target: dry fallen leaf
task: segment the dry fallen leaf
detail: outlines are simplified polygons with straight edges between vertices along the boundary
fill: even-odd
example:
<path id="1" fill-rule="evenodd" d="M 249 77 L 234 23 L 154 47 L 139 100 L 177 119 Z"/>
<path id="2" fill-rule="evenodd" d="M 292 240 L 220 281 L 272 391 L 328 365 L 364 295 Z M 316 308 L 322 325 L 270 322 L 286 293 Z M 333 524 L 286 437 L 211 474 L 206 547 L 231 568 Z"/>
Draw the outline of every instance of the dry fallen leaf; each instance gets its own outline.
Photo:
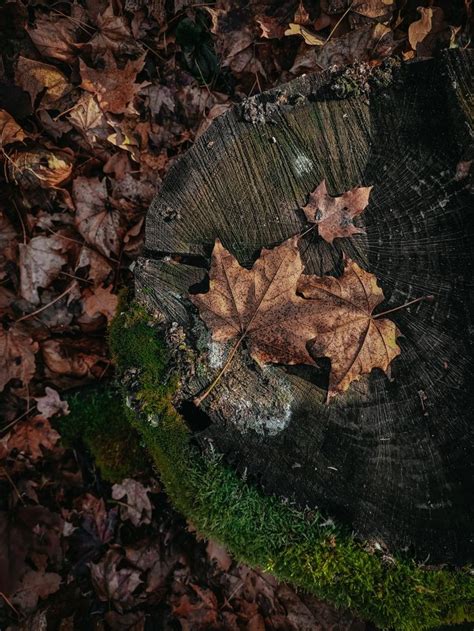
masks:
<path id="1" fill-rule="evenodd" d="M 43 147 L 34 147 L 26 149 L 20 149 L 13 151 L 9 154 L 8 167 L 9 176 L 14 180 L 16 184 L 26 190 L 40 187 L 44 189 L 57 188 L 69 178 L 72 172 L 73 167 L 74 153 L 69 149 L 50 149 Z"/>
<path id="2" fill-rule="evenodd" d="M 38 343 L 33 341 L 34 340 L 17 325 L 7 330 L 0 326 L 0 356 L 2 360 L 0 363 L 0 392 L 4 389 L 5 385 L 12 379 L 20 379 L 25 386 L 29 383 L 35 372 L 35 354 L 38 350 Z"/>
<path id="3" fill-rule="evenodd" d="M 78 28 L 76 19 L 66 18 L 62 18 L 55 13 L 53 14 L 43 14 L 37 15 L 33 26 L 27 26 L 26 30 L 31 39 L 41 55 L 69 63 L 74 63 L 76 56 L 74 44 L 76 40 L 76 33 Z M 79 5 L 73 6 L 73 10 L 79 8 Z"/>
<path id="4" fill-rule="evenodd" d="M 14 428 L 13 432 L 8 442 L 9 449 L 16 449 L 31 456 L 31 460 L 37 460 L 43 456 L 42 448 L 51 450 L 60 438 L 60 435 L 51 426 L 47 419 L 40 415 L 27 420 L 19 422 Z"/>
<path id="5" fill-rule="evenodd" d="M 57 414 L 65 415 L 69 414 L 69 407 L 66 401 L 61 400 L 59 393 L 52 388 L 46 386 L 45 391 L 45 395 L 41 397 L 35 397 L 38 412 L 48 419 Z"/>
<path id="6" fill-rule="evenodd" d="M 98 314 L 105 315 L 109 322 L 114 317 L 118 303 L 118 296 L 112 293 L 114 287 L 110 286 L 108 287 L 98 287 L 93 290 L 86 290 L 83 302 L 85 312 L 88 316 L 93 317 Z"/>
<path id="7" fill-rule="evenodd" d="M 325 45 L 317 49 L 315 55 L 318 66 L 325 69 L 331 66 L 339 67 L 356 62 L 374 62 L 389 56 L 393 50 L 395 44 L 392 30 L 383 24 L 377 23 L 365 25 L 340 37 L 330 39 Z"/>
<path id="8" fill-rule="evenodd" d="M 140 50 L 130 31 L 129 21 L 126 17 L 119 15 L 114 15 L 114 9 L 110 4 L 102 14 L 98 14 L 96 21 L 98 31 L 93 38 L 84 45 L 91 49 L 94 59 L 100 58 L 109 51 L 119 56 L 130 56 Z"/>
<path id="9" fill-rule="evenodd" d="M 17 249 L 17 236 L 16 231 L 12 225 L 4 212 L 0 209 L 0 280 L 2 280 L 7 274 L 6 270 L 7 266 L 10 261 L 15 261 Z"/>
<path id="10" fill-rule="evenodd" d="M 77 177 L 73 183 L 73 197 L 76 208 L 75 222 L 78 230 L 87 242 L 95 247 L 108 258 L 112 254 L 118 255 L 125 230 L 124 223 L 120 213 L 108 204 L 109 198 L 107 191 L 105 178 L 101 181 L 97 178 Z"/>
<path id="11" fill-rule="evenodd" d="M 130 519 L 134 526 L 138 526 L 141 524 L 146 524 L 151 522 L 152 506 L 148 497 L 149 489 L 145 487 L 139 482 L 130 478 L 126 478 L 119 484 L 114 484 L 112 488 L 112 497 L 117 500 L 122 500 L 122 502 L 126 502 L 126 506 L 121 505 L 121 513 L 122 519 Z"/>
<path id="12" fill-rule="evenodd" d="M 17 84 L 30 95 L 33 107 L 35 106 L 36 98 L 40 93 L 44 92 L 40 99 L 40 106 L 46 109 L 53 108 L 62 97 L 72 90 L 72 87 L 64 74 L 54 66 L 20 56 L 18 60 L 15 76 Z"/>
<path id="13" fill-rule="evenodd" d="M 353 225 L 353 219 L 364 211 L 368 204 L 372 187 L 356 187 L 340 196 L 332 197 L 327 192 L 325 179 L 319 185 L 310 195 L 307 205 L 302 208 L 308 221 L 317 224 L 320 236 L 330 244 L 336 237 L 348 237 L 355 234 L 365 234 L 364 230 Z"/>
<path id="14" fill-rule="evenodd" d="M 328 357 L 331 361 L 331 368 L 328 392 L 328 399 L 347 390 L 351 382 L 357 380 L 364 374 L 368 374 L 376 367 L 386 372 L 392 360 L 401 353 L 395 339 L 401 334 L 393 321 L 372 315 L 373 309 L 384 300 L 383 290 L 378 286 L 376 277 L 362 269 L 354 262 L 350 260 L 346 262 L 343 275 L 338 278 L 328 276 L 320 277 L 309 275 L 301 276 L 298 288 L 305 298 L 315 301 L 315 324 L 317 333 L 311 347 L 311 354 L 316 357 Z"/>
<path id="15" fill-rule="evenodd" d="M 351 5 L 351 11 L 369 18 L 379 18 L 387 16 L 390 16 L 395 7 L 395 0 L 355 0 Z"/>
<path id="16" fill-rule="evenodd" d="M 217 239 L 212 254 L 209 291 L 204 294 L 193 295 L 189 298 L 198 307 L 200 315 L 211 332 L 214 340 L 224 342 L 234 339 L 246 339 L 252 356 L 258 363 L 273 362 L 286 364 L 315 363 L 306 350 L 306 343 L 314 337 L 314 326 L 312 322 L 313 305 L 296 295 L 296 287 L 303 270 L 297 238 L 293 237 L 271 250 L 264 249 L 250 271 L 242 267 L 235 258 Z"/>
<path id="17" fill-rule="evenodd" d="M 78 101 L 68 114 L 67 117 L 70 122 L 85 138 L 90 146 L 94 146 L 99 140 L 105 142 L 110 132 L 110 128 L 105 115 L 100 108 L 96 97 L 88 93 L 83 93 Z"/>
<path id="18" fill-rule="evenodd" d="M 26 244 L 19 244 L 20 280 L 20 293 L 23 298 L 36 305 L 40 303 L 40 298 L 38 293 L 38 289 L 48 287 L 58 275 L 62 268 L 68 261 L 66 252 L 71 243 L 57 235 L 52 236 L 38 236 L 33 238 Z"/>
<path id="19" fill-rule="evenodd" d="M 0 149 L 5 146 L 12 143 L 21 141 L 26 138 L 26 134 L 22 128 L 8 112 L 0 109 Z"/>
<path id="20" fill-rule="evenodd" d="M 104 59 L 105 65 L 104 69 L 95 69 L 89 67 L 80 59 L 80 70 L 82 81 L 81 87 L 96 96 L 102 110 L 118 114 L 126 112 L 129 104 L 140 90 L 148 84 L 147 82 L 140 84 L 135 83 L 136 77 L 143 67 L 144 63 L 144 55 L 133 61 L 128 61 L 123 69 L 119 68 L 111 52 L 107 50 Z"/>
<path id="21" fill-rule="evenodd" d="M 58 590 L 61 582 L 61 576 L 56 573 L 28 570 L 21 580 L 20 586 L 11 597 L 12 602 L 24 613 L 31 613 L 36 607 L 40 598 L 45 598 L 54 593 Z"/>
<path id="22" fill-rule="evenodd" d="M 284 33 L 285 36 L 300 35 L 304 38 L 305 43 L 311 46 L 322 46 L 327 39 L 311 31 L 300 24 L 290 23 L 288 29 Z"/>
<path id="23" fill-rule="evenodd" d="M 447 28 L 444 19 L 444 14 L 442 9 L 438 7 L 426 7 L 420 6 L 418 10 L 421 16 L 420 20 L 410 23 L 408 30 L 408 38 L 410 45 L 417 54 L 418 57 L 427 57 L 433 54 L 436 43 L 436 36 Z"/>

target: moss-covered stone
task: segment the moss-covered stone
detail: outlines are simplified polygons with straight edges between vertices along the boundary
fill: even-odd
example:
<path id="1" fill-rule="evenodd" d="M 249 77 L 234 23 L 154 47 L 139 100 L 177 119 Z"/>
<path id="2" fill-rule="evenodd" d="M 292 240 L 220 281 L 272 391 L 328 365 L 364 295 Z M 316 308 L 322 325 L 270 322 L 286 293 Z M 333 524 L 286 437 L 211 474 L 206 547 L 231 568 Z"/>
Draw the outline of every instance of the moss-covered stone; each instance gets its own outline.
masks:
<path id="1" fill-rule="evenodd" d="M 134 304 L 117 315 L 110 329 L 110 344 L 127 402 L 130 422 L 141 434 L 159 470 L 162 480 L 173 503 L 202 534 L 220 541 L 239 559 L 272 573 L 281 579 L 302 587 L 339 606 L 349 608 L 380 626 L 410 631 L 474 620 L 474 579 L 472 568 L 455 568 L 426 569 L 403 557 L 392 558 L 370 550 L 344 529 L 327 521 L 317 512 L 299 511 L 272 497 L 266 496 L 242 480 L 214 454 L 203 455 L 192 445 L 187 427 L 170 402 L 176 381 L 168 374 L 166 349 L 155 322 L 141 305 Z"/>
<path id="2" fill-rule="evenodd" d="M 111 483 L 118 482 L 127 477 L 132 477 L 141 474 L 147 466 L 147 454 L 141 444 L 139 432 L 132 429 L 124 409 L 121 392 L 113 385 L 108 384 L 84 390 L 69 397 L 70 414 L 62 418 L 60 425 L 61 436 L 66 445 L 72 446 L 82 440 L 93 456 L 96 464 L 99 469 L 103 478 Z"/>

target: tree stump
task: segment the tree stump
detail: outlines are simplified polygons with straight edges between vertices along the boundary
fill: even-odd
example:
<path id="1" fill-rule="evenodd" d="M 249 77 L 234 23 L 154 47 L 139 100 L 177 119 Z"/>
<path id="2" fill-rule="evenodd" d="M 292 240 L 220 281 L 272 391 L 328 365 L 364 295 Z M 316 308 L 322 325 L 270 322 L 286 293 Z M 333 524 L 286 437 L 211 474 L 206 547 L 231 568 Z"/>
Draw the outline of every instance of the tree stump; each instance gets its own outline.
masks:
<path id="1" fill-rule="evenodd" d="M 178 375 L 179 385 L 172 401 L 191 429 L 192 441 L 204 456 L 220 453 L 222 465 L 264 495 L 296 509 L 325 515 L 325 526 L 337 522 L 370 554 L 407 559 L 433 566 L 447 564 L 460 566 L 473 562 L 473 413 L 474 379 L 472 311 L 473 218 L 467 162 L 472 159 L 472 52 L 450 51 L 435 59 L 403 64 L 390 61 L 374 71 L 361 66 L 337 73 L 304 76 L 279 88 L 249 99 L 220 117 L 170 171 L 147 216 L 146 253 L 136 266 L 136 295 L 157 318 L 168 344 L 169 370 Z M 311 191 L 325 178 L 331 195 L 338 195 L 356 186 L 373 186 L 369 206 L 355 221 L 366 233 L 325 243 L 314 230 L 303 237 L 300 246 L 306 274 L 339 275 L 344 254 L 375 275 L 385 294 L 385 310 L 430 293 L 436 298 L 391 314 L 401 332 L 401 355 L 393 361 L 390 377 L 376 369 L 327 405 L 328 366 L 257 366 L 243 345 L 217 387 L 198 409 L 190 401 L 210 383 L 231 347 L 213 342 L 188 294 L 205 291 L 210 256 L 216 237 L 245 266 L 250 267 L 264 248 L 271 248 L 308 227 L 302 209 Z M 417 627 L 401 624 L 399 628 L 424 628 L 423 615 Z M 218 533 L 226 544 L 226 532 Z"/>

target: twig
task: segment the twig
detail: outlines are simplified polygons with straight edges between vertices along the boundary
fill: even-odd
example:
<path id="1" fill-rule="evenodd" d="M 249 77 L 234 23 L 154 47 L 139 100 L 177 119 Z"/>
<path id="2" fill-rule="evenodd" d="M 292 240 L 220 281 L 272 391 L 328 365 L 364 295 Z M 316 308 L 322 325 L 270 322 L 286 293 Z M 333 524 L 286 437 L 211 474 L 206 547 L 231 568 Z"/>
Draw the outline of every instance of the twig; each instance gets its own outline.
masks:
<path id="1" fill-rule="evenodd" d="M 322 45 L 321 48 L 323 48 L 331 38 L 338 27 L 347 14 L 349 13 L 352 8 L 354 4 L 354 0 L 348 7 L 346 10 L 339 19 L 329 34 L 326 40 Z"/>
<path id="2" fill-rule="evenodd" d="M 407 307 L 411 305 L 425 300 L 430 301 L 434 300 L 434 295 L 428 295 L 410 301 L 404 304 L 375 315 L 374 314 L 373 319 L 379 318 L 388 314 L 399 310 Z"/>
<path id="3" fill-rule="evenodd" d="M 15 492 L 18 497 L 19 501 L 25 506 L 25 503 L 18 489 L 13 480 L 4 466 L 1 467 L 1 468 Z"/>
<path id="4" fill-rule="evenodd" d="M 42 312 L 57 302 L 73 289 L 73 283 L 68 288 L 54 299 L 45 305 L 33 312 L 26 314 L 15 321 L 18 323 L 36 315 Z"/>
<path id="5" fill-rule="evenodd" d="M 0 435 L 4 434 L 5 433 L 18 422 L 31 413 L 36 409 L 36 405 L 33 405 L 32 407 L 27 410 L 8 424 L 0 429 Z"/>

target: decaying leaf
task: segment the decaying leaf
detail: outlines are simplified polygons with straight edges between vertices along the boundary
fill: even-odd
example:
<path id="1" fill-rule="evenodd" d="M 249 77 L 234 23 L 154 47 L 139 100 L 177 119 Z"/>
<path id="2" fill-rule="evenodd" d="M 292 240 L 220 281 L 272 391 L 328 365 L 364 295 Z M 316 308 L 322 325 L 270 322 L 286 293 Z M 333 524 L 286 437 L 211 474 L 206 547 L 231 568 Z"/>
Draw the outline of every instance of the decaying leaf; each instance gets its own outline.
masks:
<path id="1" fill-rule="evenodd" d="M 77 103 L 68 114 L 68 118 L 70 122 L 86 139 L 92 147 L 98 140 L 105 141 L 110 133 L 110 128 L 104 113 L 100 108 L 96 97 L 88 93 L 83 93 Z"/>
<path id="2" fill-rule="evenodd" d="M 396 341 L 400 333 L 394 322 L 388 319 L 372 315 L 373 309 L 384 300 L 383 290 L 378 286 L 376 277 L 359 267 L 355 262 L 347 260 L 343 274 L 340 278 L 303 275 L 298 284 L 298 289 L 304 297 L 315 302 L 315 324 L 317 333 L 311 346 L 311 354 L 316 357 L 328 357 L 331 361 L 331 368 L 328 392 L 328 399 L 347 390 L 351 382 L 370 372 L 376 367 L 386 372 L 393 359 L 401 353 Z"/>
<path id="3" fill-rule="evenodd" d="M 8 172 L 11 179 L 17 184 L 25 189 L 33 189 L 39 187 L 45 189 L 57 188 L 69 178 L 72 172 L 74 155 L 72 151 L 68 149 L 48 149 L 44 147 L 35 147 L 26 149 L 20 149 L 13 151 L 9 154 L 8 167 Z"/>
<path id="4" fill-rule="evenodd" d="M 54 66 L 20 56 L 18 60 L 15 77 L 18 84 L 22 89 L 29 93 L 33 107 L 35 105 L 36 97 L 41 93 L 40 103 L 41 107 L 48 109 L 54 107 L 60 99 L 73 89 L 65 75 Z"/>
<path id="5" fill-rule="evenodd" d="M 355 234 L 366 234 L 363 229 L 354 226 L 353 219 L 364 211 L 368 204 L 372 187 L 356 187 L 340 196 L 332 197 L 327 192 L 325 179 L 319 185 L 310 195 L 307 205 L 302 208 L 308 221 L 317 224 L 320 236 L 330 244 L 336 237 L 348 237 Z"/>
<path id="6" fill-rule="evenodd" d="M 14 261 L 16 257 L 17 243 L 17 233 L 4 212 L 0 209 L 0 281 L 6 276 L 6 268 L 9 261 Z"/>
<path id="7" fill-rule="evenodd" d="M 47 288 L 57 276 L 68 260 L 66 253 L 71 243 L 57 235 L 51 236 L 38 236 L 33 238 L 26 244 L 19 244 L 20 260 L 21 297 L 36 305 L 40 303 L 40 298 L 38 292 L 38 288 Z"/>
<path id="8" fill-rule="evenodd" d="M 51 426 L 48 420 L 39 414 L 33 418 L 23 421 L 17 424 L 8 442 L 9 449 L 16 449 L 29 455 L 33 461 L 42 457 L 43 453 L 42 449 L 52 449 L 60 437 L 58 433 Z"/>
<path id="9" fill-rule="evenodd" d="M 21 141 L 26 138 L 26 134 L 22 128 L 8 112 L 0 109 L 0 149 L 12 143 Z"/>
<path id="10" fill-rule="evenodd" d="M 131 478 L 126 478 L 119 484 L 114 484 L 112 488 L 112 497 L 117 500 L 122 500 L 126 497 L 126 506 L 121 506 L 122 519 L 130 519 L 134 526 L 151 522 L 152 506 L 148 496 L 149 489 L 145 488 L 141 483 Z"/>
<path id="11" fill-rule="evenodd" d="M 191 301 L 198 307 L 200 315 L 212 333 L 213 339 L 220 342 L 236 339 L 246 338 L 251 356 L 259 363 L 272 362 L 288 364 L 314 363 L 306 348 L 307 342 L 314 337 L 312 304 L 296 295 L 296 287 L 303 270 L 297 238 L 293 237 L 271 250 L 263 249 L 259 258 L 250 271 L 242 267 L 235 258 L 217 239 L 213 250 L 210 274 L 210 287 L 208 293 L 191 296 Z"/>
<path id="12" fill-rule="evenodd" d="M 24 385 L 27 385 L 33 376 L 35 371 L 35 354 L 38 350 L 38 344 L 26 333 L 18 325 L 6 330 L 0 326 L 0 357 L 3 359 L 0 363 L 0 391 L 2 391 L 7 383 L 12 379 L 20 379 Z"/>
<path id="13" fill-rule="evenodd" d="M 140 90 L 149 83 L 135 84 L 136 77 L 143 67 L 144 63 L 144 55 L 133 61 L 129 60 L 123 69 L 119 68 L 111 52 L 108 50 L 104 57 L 105 67 L 101 70 L 89 67 L 80 59 L 80 70 L 82 81 L 81 87 L 96 96 L 99 104 L 103 111 L 115 113 L 122 113 L 126 112 L 129 104 Z"/>
<path id="14" fill-rule="evenodd" d="M 408 36 L 409 42 L 414 51 L 416 51 L 418 57 L 426 57 L 432 55 L 436 44 L 436 36 L 440 33 L 445 30 L 447 25 L 444 21 L 444 15 L 443 10 L 439 7 L 426 7 L 420 6 L 418 10 L 421 16 L 419 20 L 411 23 L 408 29 Z"/>
<path id="15" fill-rule="evenodd" d="M 119 211 L 108 205 L 109 197 L 107 191 L 105 177 L 102 181 L 96 178 L 77 177 L 73 183 L 73 197 L 76 208 L 75 222 L 78 230 L 87 242 L 95 247 L 108 258 L 112 254 L 118 255 L 120 248 L 121 242 L 125 233 L 124 223 Z"/>
<path id="16" fill-rule="evenodd" d="M 368 61 L 373 62 L 389 56 L 394 48 L 394 41 L 392 29 L 380 23 L 365 25 L 340 37 L 330 39 L 324 46 L 316 49 L 316 60 L 320 68 L 326 69 L 332 66 L 339 67 L 359 61 L 360 62 Z"/>
<path id="17" fill-rule="evenodd" d="M 133 601 L 133 591 L 143 582 L 140 578 L 140 572 L 134 569 L 127 568 L 119 569 L 117 567 L 122 558 L 119 552 L 113 549 L 109 549 L 106 554 L 103 560 L 96 564 L 91 563 L 90 566 L 92 582 L 95 588 L 98 598 L 104 602 L 113 601 L 119 612 Z"/>

